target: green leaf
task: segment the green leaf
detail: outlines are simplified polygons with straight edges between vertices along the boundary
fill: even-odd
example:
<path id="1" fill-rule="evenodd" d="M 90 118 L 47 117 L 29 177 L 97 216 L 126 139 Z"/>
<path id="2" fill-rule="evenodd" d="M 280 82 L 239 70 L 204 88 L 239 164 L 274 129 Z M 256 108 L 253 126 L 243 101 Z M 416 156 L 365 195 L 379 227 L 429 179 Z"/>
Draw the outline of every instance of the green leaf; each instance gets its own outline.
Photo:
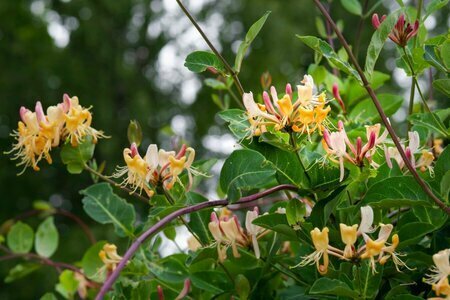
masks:
<path id="1" fill-rule="evenodd" d="M 248 297 L 250 293 L 251 287 L 250 289 L 250 284 L 248 280 L 244 275 L 240 274 L 238 274 L 235 279 L 235 285 L 236 291 L 239 297 L 239 299 L 245 300 L 249 298 Z"/>
<path id="2" fill-rule="evenodd" d="M 49 202 L 45 201 L 38 200 L 33 202 L 33 208 L 37 210 L 44 211 L 53 211 L 54 209 L 52 205 Z"/>
<path id="3" fill-rule="evenodd" d="M 443 63 L 439 58 L 436 52 L 437 51 L 437 47 L 432 45 L 425 45 L 425 52 L 423 58 L 431 65 L 435 67 L 436 67 L 436 69 L 445 73 L 448 73 L 449 71 Z"/>
<path id="4" fill-rule="evenodd" d="M 368 261 L 364 261 L 358 266 L 353 266 L 353 279 L 354 277 L 353 284 L 354 290 L 363 291 L 363 296 L 357 299 L 373 299 L 377 296 L 380 285 L 383 276 L 383 267 L 377 266 L 377 273 L 373 273 L 370 263 Z"/>
<path id="5" fill-rule="evenodd" d="M 395 25 L 397 21 L 398 17 L 398 12 L 394 12 L 387 17 L 380 25 L 378 29 L 376 29 L 372 37 L 369 45 L 367 51 L 365 65 L 365 73 L 369 81 L 371 80 L 376 62 L 383 47 L 388 37 Z"/>
<path id="6" fill-rule="evenodd" d="M 215 90 L 226 90 L 228 89 L 225 83 L 216 79 L 209 78 L 204 80 L 205 85 L 210 87 L 214 89 Z"/>
<path id="7" fill-rule="evenodd" d="M 41 265 L 36 263 L 22 263 L 24 264 L 19 264 L 13 267 L 9 272 L 7 276 L 4 280 L 5 283 L 10 283 L 14 281 L 24 277 L 41 268 Z"/>
<path id="8" fill-rule="evenodd" d="M 99 183 L 79 192 L 85 196 L 82 200 L 84 209 L 88 215 L 96 221 L 102 224 L 113 224 L 115 228 L 115 232 L 122 237 L 126 236 L 133 237 L 133 232 L 134 230 L 133 225 L 135 221 L 135 212 L 134 207 L 123 199 L 114 194 L 111 186 L 107 183 Z"/>
<path id="9" fill-rule="evenodd" d="M 250 45 L 256 37 L 262 28 L 266 21 L 271 11 L 267 11 L 263 16 L 252 25 L 246 35 L 244 40 L 240 45 L 237 52 L 235 60 L 235 64 L 234 68 L 237 73 L 239 73 L 241 68 L 242 61 Z"/>
<path id="10" fill-rule="evenodd" d="M 424 127 L 425 128 L 432 131 L 432 132 L 436 133 L 440 136 L 447 137 L 447 139 L 450 135 L 450 130 L 446 128 L 446 127 L 436 112 L 431 113 L 417 113 L 412 115 L 408 118 L 414 126 Z M 450 108 L 443 111 L 443 115 L 450 112 Z"/>
<path id="11" fill-rule="evenodd" d="M 400 243 L 398 247 L 399 250 L 409 245 L 415 244 L 421 240 L 423 236 L 435 230 L 436 229 L 434 225 L 428 223 L 418 222 L 412 222 L 402 226 L 399 230 L 398 234 L 400 238 Z"/>
<path id="12" fill-rule="evenodd" d="M 423 19 L 424 20 L 425 20 L 434 12 L 442 8 L 442 7 L 446 6 L 449 1 L 450 0 L 433 0 L 429 2 L 425 9 L 426 13 Z"/>
<path id="13" fill-rule="evenodd" d="M 363 97 L 367 97 L 367 90 L 353 79 L 350 79 L 347 84 L 342 91 L 345 104 L 348 109 L 358 103 Z M 378 71 L 374 71 L 370 83 L 373 89 L 375 90 L 383 86 L 385 82 L 391 79 L 389 75 Z"/>
<path id="14" fill-rule="evenodd" d="M 95 145 L 92 140 L 92 136 L 86 136 L 83 142 L 81 142 L 78 146 L 74 147 L 69 143 L 65 143 L 62 148 L 61 153 L 61 157 L 62 161 L 66 166 L 69 173 L 74 174 L 79 174 L 83 171 L 85 163 L 92 158 L 94 153 Z"/>
<path id="15" fill-rule="evenodd" d="M 448 37 L 440 47 L 440 52 L 442 60 L 448 71 L 449 69 L 450 71 L 450 41 Z"/>
<path id="16" fill-rule="evenodd" d="M 53 293 L 49 292 L 45 294 L 39 299 L 42 300 L 58 300 L 56 296 Z"/>
<path id="17" fill-rule="evenodd" d="M 191 71 L 195 73 L 199 73 L 203 72 L 209 68 L 212 68 L 223 74 L 226 72 L 225 67 L 218 57 L 213 53 L 205 51 L 194 51 L 187 56 L 185 62 L 184 66 L 188 68 Z"/>
<path id="18" fill-rule="evenodd" d="M 306 209 L 305 204 L 298 199 L 294 198 L 290 200 L 286 206 L 286 217 L 289 225 L 294 226 L 294 230 L 296 226 L 300 226 L 300 224 L 304 221 L 304 217 L 306 213 Z"/>
<path id="19" fill-rule="evenodd" d="M 222 272 L 216 271 L 204 271 L 202 272 L 195 272 L 190 275 L 190 279 L 193 285 L 197 288 L 211 293 L 214 295 L 218 294 L 223 293 L 226 287 L 227 283 L 226 275 Z"/>
<path id="20" fill-rule="evenodd" d="M 432 84 L 434 89 L 436 89 L 448 97 L 450 97 L 450 79 L 436 79 L 438 80 L 434 80 Z"/>
<path id="21" fill-rule="evenodd" d="M 77 290 L 79 284 L 75 277 L 75 273 L 73 271 L 69 270 L 65 270 L 60 274 L 59 279 L 59 283 L 55 286 L 56 291 L 60 293 L 61 295 L 67 299 L 72 299 L 74 295 Z"/>
<path id="22" fill-rule="evenodd" d="M 208 227 L 208 224 L 210 220 L 210 216 L 213 209 L 207 209 L 196 212 L 190 214 L 189 223 L 190 227 L 199 238 L 202 243 L 206 244 L 210 244 L 210 235 Z M 196 204 L 203 202 L 207 202 L 208 199 L 201 195 L 193 192 L 189 192 L 186 194 L 187 204 L 191 205 Z"/>
<path id="23" fill-rule="evenodd" d="M 304 36 L 296 35 L 301 41 L 311 48 L 325 57 L 332 65 L 350 75 L 358 81 L 362 86 L 362 82 L 360 77 L 356 70 L 347 62 L 343 61 L 334 51 L 330 45 L 324 41 L 316 37 L 312 36 Z"/>
<path id="24" fill-rule="evenodd" d="M 304 172 L 303 168 L 300 164 L 298 159 L 295 153 L 291 152 L 284 151 L 271 145 L 264 143 L 260 143 L 253 140 L 248 141 L 243 141 L 243 146 L 249 149 L 257 151 L 263 155 L 266 159 L 272 163 L 277 172 L 277 178 L 279 183 L 282 184 L 282 183 L 291 184 L 301 187 L 307 187 L 307 179 Z"/>
<path id="25" fill-rule="evenodd" d="M 272 164 L 265 159 L 260 153 L 252 150 L 236 150 L 226 160 L 221 171 L 220 178 L 220 185 L 222 190 L 226 192 L 230 201 L 234 202 L 240 199 L 242 195 L 242 191 L 244 191 L 263 187 L 272 181 L 276 172 Z"/>
<path id="26" fill-rule="evenodd" d="M 349 12 L 355 15 L 357 15 L 361 16 L 362 14 L 362 7 L 359 1 L 357 0 L 341 0 L 340 2 L 343 7 Z"/>
<path id="27" fill-rule="evenodd" d="M 107 243 L 104 241 L 99 241 L 88 249 L 83 256 L 81 263 L 82 268 L 85 275 L 90 279 L 101 283 L 105 279 L 101 276 L 105 275 L 99 273 L 99 269 L 104 265 L 102 261 L 99 256 L 99 252 L 103 249 L 103 246 Z"/>
<path id="28" fill-rule="evenodd" d="M 309 293 L 313 295 L 331 295 L 342 296 L 346 297 L 357 298 L 359 294 L 351 288 L 345 283 L 339 280 L 322 277 L 315 281 L 310 290 Z"/>
<path id="29" fill-rule="evenodd" d="M 156 263 L 157 262 L 149 262 L 150 271 L 159 279 L 165 281 L 172 283 L 182 283 L 186 278 L 188 274 L 186 267 L 184 263 L 187 255 L 181 254 L 175 254 L 162 259 Z"/>
<path id="30" fill-rule="evenodd" d="M 30 252 L 33 246 L 34 233 L 32 228 L 28 225 L 19 221 L 13 225 L 8 233 L 7 238 L 7 244 L 9 248 L 10 248 L 12 252 L 17 253 L 24 254 Z"/>
<path id="31" fill-rule="evenodd" d="M 366 98 L 358 103 L 351 111 L 349 116 L 352 119 L 360 118 L 359 119 L 369 123 L 379 122 L 381 119 L 371 98 Z M 378 98 L 382 107 L 387 116 L 393 115 L 401 106 L 403 102 L 403 97 L 401 96 L 390 94 L 379 94 Z"/>
<path id="32" fill-rule="evenodd" d="M 380 181 L 374 184 L 370 187 L 360 205 L 369 205 L 373 207 L 383 207 L 387 208 L 394 207 L 423 205 L 430 206 L 431 200 L 425 192 L 419 186 L 412 176 L 401 176 L 397 177 L 391 177 Z"/>
<path id="33" fill-rule="evenodd" d="M 259 217 L 255 219 L 252 223 L 259 226 L 282 234 L 286 236 L 291 240 L 297 240 L 297 236 L 295 232 L 287 222 L 286 214 L 274 213 L 266 214 Z"/>
<path id="34" fill-rule="evenodd" d="M 239 139 L 239 140 L 243 139 L 248 136 L 250 124 L 248 121 L 248 118 L 245 111 L 238 109 L 230 109 L 218 113 L 218 116 L 224 120 L 224 121 L 229 122 L 229 128 L 235 137 Z"/>
<path id="35" fill-rule="evenodd" d="M 51 257 L 58 248 L 59 238 L 59 234 L 55 226 L 53 217 L 48 217 L 45 221 L 40 224 L 36 232 L 35 243 L 35 249 L 38 254 L 45 257 Z"/>

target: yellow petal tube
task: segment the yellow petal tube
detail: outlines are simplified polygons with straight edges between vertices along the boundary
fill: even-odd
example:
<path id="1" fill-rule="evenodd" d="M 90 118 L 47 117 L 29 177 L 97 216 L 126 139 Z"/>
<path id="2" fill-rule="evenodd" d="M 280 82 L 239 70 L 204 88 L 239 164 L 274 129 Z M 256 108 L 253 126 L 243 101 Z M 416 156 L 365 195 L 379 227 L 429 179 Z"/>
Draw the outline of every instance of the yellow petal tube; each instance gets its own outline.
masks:
<path id="1" fill-rule="evenodd" d="M 292 113 L 293 111 L 293 107 L 292 102 L 290 97 L 286 94 L 283 98 L 277 101 L 278 104 L 280 109 L 280 113 L 281 113 L 283 117 L 289 117 Z"/>
<path id="2" fill-rule="evenodd" d="M 349 258 L 353 257 L 353 246 L 357 239 L 357 231 L 358 225 L 356 224 L 349 226 L 346 225 L 341 223 L 340 226 L 341 238 L 344 244 L 346 245 L 344 251 L 344 257 Z"/>

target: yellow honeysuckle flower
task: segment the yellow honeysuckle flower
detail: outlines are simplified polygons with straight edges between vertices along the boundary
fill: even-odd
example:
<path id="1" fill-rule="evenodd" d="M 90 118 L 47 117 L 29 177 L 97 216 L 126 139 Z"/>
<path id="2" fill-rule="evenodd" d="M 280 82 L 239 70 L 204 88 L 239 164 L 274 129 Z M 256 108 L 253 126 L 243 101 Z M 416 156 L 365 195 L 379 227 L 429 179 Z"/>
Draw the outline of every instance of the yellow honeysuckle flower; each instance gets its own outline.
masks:
<path id="1" fill-rule="evenodd" d="M 290 84 L 286 84 L 286 92 L 282 98 L 278 100 L 278 94 L 274 86 L 270 87 L 270 94 L 264 91 L 262 96 L 264 105 L 255 102 L 252 92 L 243 94 L 243 102 L 247 112 L 248 120 L 250 124 L 249 133 L 249 137 L 253 136 L 257 136 L 265 132 L 270 128 L 276 131 L 283 130 L 292 130 L 296 132 L 310 134 L 317 130 L 321 131 L 325 128 L 323 124 L 326 120 L 327 116 L 331 109 L 330 106 L 325 107 L 326 101 L 325 94 L 314 95 L 314 83 L 311 76 L 305 75 L 301 85 L 298 86 L 298 98 L 294 103 L 292 88 Z"/>
<path id="2" fill-rule="evenodd" d="M 45 115 L 42 105 L 39 101 L 36 102 L 35 113 L 23 107 L 20 108 L 20 115 L 21 121 L 18 122 L 18 129 L 11 134 L 16 139 L 11 150 L 6 154 L 15 153 L 12 160 L 19 160 L 17 166 L 24 166 L 23 173 L 27 167 L 32 167 L 35 171 L 39 170 L 38 163 L 43 158 L 50 164 L 53 162 L 50 154 L 51 149 L 59 146 L 61 141 L 63 141 L 67 138 L 72 141 L 72 145 L 76 146 L 81 141 L 88 135 L 93 137 L 94 141 L 101 137 L 105 137 L 103 133 L 90 127 L 92 119 L 92 117 L 88 111 L 89 115 L 80 125 L 70 116 L 76 110 L 87 110 L 82 108 L 78 103 L 78 98 L 72 103 L 68 95 L 64 95 L 64 99 L 63 103 L 48 107 Z"/>
<path id="3" fill-rule="evenodd" d="M 122 257 L 117 254 L 117 248 L 114 244 L 110 244 L 106 243 L 103 247 L 103 248 L 98 254 L 100 258 L 104 264 L 105 268 L 109 271 L 114 271 L 117 266 L 117 265 L 122 259 Z"/>
<path id="4" fill-rule="evenodd" d="M 95 144 L 100 137 L 105 137 L 102 131 L 98 131 L 91 127 L 92 115 L 88 109 L 83 107 L 79 104 L 79 100 L 77 96 L 69 97 L 66 93 L 64 96 L 64 104 L 68 107 L 68 111 L 65 116 L 66 125 L 64 129 L 64 134 L 71 142 L 72 146 L 76 146 L 83 141 L 84 137 L 88 135 L 92 137 Z"/>
<path id="5" fill-rule="evenodd" d="M 324 227 L 321 232 L 316 226 L 310 233 L 312 240 L 314 246 L 316 250 L 308 256 L 303 257 L 302 261 L 297 266 L 304 266 L 312 264 L 316 264 L 317 269 L 321 275 L 327 274 L 329 262 L 328 252 L 329 244 L 328 232 L 329 234 L 329 229 L 326 227 Z M 323 256 L 323 262 L 321 265 L 320 261 Z"/>
<path id="6" fill-rule="evenodd" d="M 353 257 L 354 251 L 354 243 L 356 242 L 357 238 L 357 231 L 358 225 L 356 224 L 349 226 L 346 225 L 341 223 L 340 226 L 341 237 L 344 244 L 346 245 L 344 251 L 344 257 L 349 258 Z"/>
<path id="7" fill-rule="evenodd" d="M 204 175 L 197 171 L 192 166 L 195 156 L 195 149 L 183 145 L 178 154 L 174 151 L 166 151 L 162 149 L 158 150 L 157 145 L 153 144 L 149 145 L 145 156 L 141 157 L 134 142 L 129 148 L 125 148 L 123 152 L 124 159 L 126 166 L 117 167 L 115 172 L 111 177 L 119 178 L 127 175 L 120 185 L 124 186 L 131 185 L 134 193 L 138 188 L 140 191 L 144 190 L 150 198 L 153 196 L 155 188 L 161 184 L 167 189 L 171 189 L 176 182 L 181 183 L 178 176 L 185 170 L 187 170 L 189 181 L 189 186 L 185 189 L 189 189 L 193 180 L 192 175 Z"/>

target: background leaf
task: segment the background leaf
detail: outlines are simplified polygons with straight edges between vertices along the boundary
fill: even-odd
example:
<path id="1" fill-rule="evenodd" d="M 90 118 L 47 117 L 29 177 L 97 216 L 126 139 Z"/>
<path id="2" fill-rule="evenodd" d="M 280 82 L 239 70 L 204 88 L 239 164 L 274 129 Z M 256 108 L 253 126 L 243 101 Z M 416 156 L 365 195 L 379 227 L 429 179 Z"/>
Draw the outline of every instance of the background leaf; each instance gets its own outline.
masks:
<path id="1" fill-rule="evenodd" d="M 332 295 L 349 297 L 353 298 L 357 298 L 359 294 L 351 288 L 345 283 L 336 279 L 332 279 L 323 277 L 315 281 L 310 290 L 309 293 L 315 295 L 319 294 L 320 295 Z"/>
<path id="2" fill-rule="evenodd" d="M 351 111 L 349 115 L 352 119 L 358 118 L 358 119 L 368 123 L 375 122 L 379 122 L 381 119 L 371 98 L 366 98 L 358 103 Z M 389 116 L 393 115 L 401 106 L 403 102 L 403 97 L 401 96 L 389 94 L 379 94 L 378 98 L 383 109 L 386 115 Z"/>
<path id="3" fill-rule="evenodd" d="M 341 5 L 349 12 L 355 15 L 359 15 L 359 17 L 362 13 L 362 7 L 359 1 L 357 0 L 340 0 Z"/>
<path id="4" fill-rule="evenodd" d="M 7 244 L 11 251 L 17 253 L 24 254 L 30 252 L 33 246 L 34 237 L 34 233 L 32 228 L 28 225 L 19 221 L 13 225 L 8 233 L 7 238 Z"/>
<path id="5" fill-rule="evenodd" d="M 48 217 L 45 221 L 40 224 L 36 232 L 35 243 L 35 248 L 37 253 L 42 256 L 47 257 L 51 257 L 57 249 L 59 241 L 59 234 L 54 224 L 54 217 Z"/>
<path id="6" fill-rule="evenodd" d="M 42 265 L 35 263 L 24 263 L 22 264 L 18 264 L 12 268 L 9 272 L 7 276 L 4 280 L 5 283 L 9 283 L 27 276 L 28 275 L 41 268 L 43 266 Z"/>
<path id="7" fill-rule="evenodd" d="M 115 232 L 121 237 L 128 236 L 132 237 L 134 229 L 133 225 L 135 221 L 135 212 L 134 207 L 123 199 L 114 194 L 111 186 L 107 183 L 99 183 L 79 192 L 86 197 L 82 198 L 83 207 L 87 214 L 96 221 L 102 224 L 113 224 L 115 228 Z"/>

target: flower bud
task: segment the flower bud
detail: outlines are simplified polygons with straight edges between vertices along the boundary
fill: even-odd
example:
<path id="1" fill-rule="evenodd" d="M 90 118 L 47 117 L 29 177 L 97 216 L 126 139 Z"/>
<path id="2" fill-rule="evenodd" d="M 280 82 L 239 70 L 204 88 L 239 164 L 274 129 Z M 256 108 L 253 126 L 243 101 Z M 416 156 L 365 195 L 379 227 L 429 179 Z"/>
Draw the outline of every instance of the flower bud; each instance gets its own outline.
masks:
<path id="1" fill-rule="evenodd" d="M 136 120 L 130 120 L 130 122 L 127 130 L 127 134 L 128 140 L 130 144 L 134 143 L 138 146 L 141 144 L 142 140 L 142 136 L 143 136 L 141 127 L 138 121 Z"/>
<path id="2" fill-rule="evenodd" d="M 267 71 L 263 73 L 262 74 L 260 78 L 261 85 L 263 89 L 264 90 L 268 90 L 272 82 L 272 78 L 271 74 Z"/>

